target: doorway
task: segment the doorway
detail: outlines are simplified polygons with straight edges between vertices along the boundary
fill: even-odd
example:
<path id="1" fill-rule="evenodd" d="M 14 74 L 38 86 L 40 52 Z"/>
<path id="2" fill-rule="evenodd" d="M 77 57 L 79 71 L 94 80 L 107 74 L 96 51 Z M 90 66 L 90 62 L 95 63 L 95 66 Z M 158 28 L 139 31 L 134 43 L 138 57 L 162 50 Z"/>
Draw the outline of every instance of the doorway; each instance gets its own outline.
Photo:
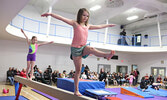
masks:
<path id="1" fill-rule="evenodd" d="M 135 34 L 135 46 L 141 46 L 141 34 Z"/>
<path id="2" fill-rule="evenodd" d="M 138 66 L 134 64 L 132 64 L 131 68 L 131 72 L 130 73 L 134 71 L 134 70 L 138 68 Z"/>
<path id="3" fill-rule="evenodd" d="M 105 72 L 111 72 L 111 65 L 103 64 L 98 64 L 97 72 L 100 73 L 100 69 L 103 68 Z"/>
<path id="4" fill-rule="evenodd" d="M 156 83 L 156 80 L 158 76 L 159 75 L 160 75 L 163 81 L 165 74 L 166 76 L 166 67 L 151 67 L 151 73 L 154 77 Z"/>
<path id="5" fill-rule="evenodd" d="M 128 74 L 128 66 L 117 65 L 116 68 L 116 72 L 118 73 L 119 72 L 123 74 L 124 77 L 127 72 Z"/>

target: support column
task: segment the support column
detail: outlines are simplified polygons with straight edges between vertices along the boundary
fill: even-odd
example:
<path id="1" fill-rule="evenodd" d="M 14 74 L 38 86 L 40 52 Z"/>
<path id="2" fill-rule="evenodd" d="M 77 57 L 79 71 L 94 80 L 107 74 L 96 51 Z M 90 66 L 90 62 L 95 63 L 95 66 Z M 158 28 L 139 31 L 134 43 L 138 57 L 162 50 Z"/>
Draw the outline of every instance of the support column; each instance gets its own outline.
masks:
<path id="1" fill-rule="evenodd" d="M 46 34 L 47 32 L 47 37 L 48 37 L 50 30 L 50 28 L 51 16 L 48 16 L 48 22 L 47 27 L 47 31 Z M 52 11 L 52 6 L 50 6 L 49 9 L 49 13 L 53 12 Z"/>
<path id="2" fill-rule="evenodd" d="M 159 19 L 160 15 L 158 13 L 157 18 L 157 25 L 159 38 L 159 43 L 160 47 L 162 47 L 162 43 L 161 36 L 160 24 Z"/>
<path id="3" fill-rule="evenodd" d="M 104 40 L 104 44 L 106 44 L 107 38 L 108 28 L 109 27 L 105 28 L 105 33 Z M 108 18 L 106 21 L 106 24 L 108 24 Z"/>

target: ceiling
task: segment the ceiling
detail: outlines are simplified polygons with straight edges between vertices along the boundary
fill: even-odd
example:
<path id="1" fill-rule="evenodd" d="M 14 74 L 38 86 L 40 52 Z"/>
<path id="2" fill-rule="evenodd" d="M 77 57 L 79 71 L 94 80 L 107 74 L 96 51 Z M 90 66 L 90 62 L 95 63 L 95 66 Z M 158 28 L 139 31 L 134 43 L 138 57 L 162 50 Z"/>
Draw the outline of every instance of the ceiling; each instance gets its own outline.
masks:
<path id="1" fill-rule="evenodd" d="M 18 40 L 21 39 L 17 37 L 9 34 L 7 33 L 6 28 L 7 26 L 16 15 L 22 10 L 29 1 L 30 0 L 0 0 L 0 15 L 1 13 L 0 20 L 0 24 L 1 22 L 0 29 L 0 39 L 5 39 L 14 40 Z"/>
<path id="2" fill-rule="evenodd" d="M 35 6 L 39 10 L 41 14 L 48 11 L 49 6 L 51 5 L 55 11 L 60 11 L 72 14 L 76 14 L 79 8 L 87 8 L 88 10 L 93 6 L 97 5 L 101 5 L 101 9 L 100 9 L 96 11 L 90 11 L 91 16 L 90 20 L 92 24 L 96 24 L 105 23 L 105 22 L 108 18 L 110 24 L 111 23 L 112 23 L 120 25 L 126 25 L 128 29 L 133 30 L 137 29 L 135 28 L 140 28 L 141 26 L 145 27 L 143 24 L 144 23 L 146 23 L 146 26 L 156 24 L 156 20 L 155 19 L 152 21 L 148 21 L 149 23 L 146 21 L 151 19 L 147 19 L 158 14 L 165 16 L 165 18 L 160 20 L 162 21 L 160 22 L 167 22 L 167 0 L 30 0 L 29 4 Z M 127 21 L 126 18 L 134 15 L 140 16 L 139 17 L 137 20 Z M 138 26 L 138 22 L 141 23 L 142 23 L 142 25 L 140 23 Z"/>
<path id="3" fill-rule="evenodd" d="M 108 19 L 110 24 L 111 23 L 119 25 L 124 25 L 126 29 L 132 30 L 132 31 L 137 29 L 138 28 L 145 27 L 151 25 L 156 24 L 157 20 L 156 15 L 160 15 L 160 23 L 167 22 L 167 0 L 1 0 L 0 3 L 0 14 L 1 12 L 0 21 L 1 22 L 0 29 L 0 38 L 5 39 L 10 38 L 16 38 L 16 37 L 9 35 L 5 30 L 6 27 L 10 22 L 27 4 L 36 7 L 41 14 L 48 11 L 49 6 L 52 6 L 54 11 L 59 11 L 72 14 L 76 14 L 79 8 L 83 8 L 83 7 L 88 9 L 95 5 L 101 5 L 101 9 L 100 9 L 96 11 L 90 11 L 90 22 L 93 24 L 99 24 L 104 23 Z M 127 16 L 138 15 L 139 17 L 137 20 L 129 21 L 126 20 Z"/>

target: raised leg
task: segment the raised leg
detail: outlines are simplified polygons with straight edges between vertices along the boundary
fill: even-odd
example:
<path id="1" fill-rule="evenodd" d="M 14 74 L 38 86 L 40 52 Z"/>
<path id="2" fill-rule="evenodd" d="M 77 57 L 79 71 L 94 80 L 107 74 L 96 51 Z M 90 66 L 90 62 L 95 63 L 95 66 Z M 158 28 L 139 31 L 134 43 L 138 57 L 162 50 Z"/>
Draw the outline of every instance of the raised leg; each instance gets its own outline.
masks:
<path id="1" fill-rule="evenodd" d="M 83 54 L 83 56 L 86 55 L 92 54 L 98 57 L 104 57 L 108 59 L 106 60 L 110 60 L 111 58 L 111 56 L 112 58 L 115 53 L 115 51 L 111 51 L 110 53 L 106 53 L 98 50 L 92 47 L 88 46 L 87 45 L 84 49 Z"/>

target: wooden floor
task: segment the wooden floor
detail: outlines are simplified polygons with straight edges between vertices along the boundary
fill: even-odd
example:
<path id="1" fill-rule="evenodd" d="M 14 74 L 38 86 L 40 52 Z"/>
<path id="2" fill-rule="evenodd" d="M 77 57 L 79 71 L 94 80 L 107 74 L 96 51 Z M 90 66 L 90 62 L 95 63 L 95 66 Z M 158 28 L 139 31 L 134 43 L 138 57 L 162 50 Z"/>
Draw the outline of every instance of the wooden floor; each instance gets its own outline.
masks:
<path id="1" fill-rule="evenodd" d="M 26 86 L 28 87 L 22 87 L 21 94 L 19 94 L 29 99 L 30 100 L 51 100 L 47 98 L 31 90 L 33 88 Z M 15 87 L 10 85 L 6 85 L 5 82 L 1 82 L 0 85 L 1 93 L 0 91 L 0 96 L 14 96 L 15 94 Z M 9 93 L 5 94 L 4 95 L 2 91 L 3 89 L 7 89 L 5 90 L 9 89 Z M 122 86 L 106 86 L 106 88 L 119 88 Z M 56 85 L 51 85 L 54 86 Z"/>
<path id="2" fill-rule="evenodd" d="M 30 100 L 51 100 L 47 98 L 31 90 L 33 88 L 29 87 L 23 87 L 21 91 L 21 94 L 19 94 L 29 99 Z M 2 81 L 0 84 L 1 93 L 0 91 L 0 96 L 14 96 L 15 94 L 15 87 L 10 85 L 5 85 L 4 81 L 3 83 Z M 5 90 L 9 89 L 9 93 L 5 94 L 1 91 L 4 89 L 7 89 Z"/>
<path id="3" fill-rule="evenodd" d="M 21 95 L 29 99 L 30 100 L 51 100 L 47 98 L 31 90 L 33 88 L 26 86 L 28 87 L 23 87 L 21 91 Z M 14 96 L 15 94 L 15 87 L 10 85 L 5 85 L 5 82 L 0 82 L 0 90 L 1 88 L 0 96 Z M 7 89 L 5 90 L 9 89 L 9 93 L 5 94 L 4 95 L 2 91 L 3 89 Z M 119 88 L 122 86 L 106 86 L 106 88 Z M 54 86 L 56 85 L 51 85 Z"/>

